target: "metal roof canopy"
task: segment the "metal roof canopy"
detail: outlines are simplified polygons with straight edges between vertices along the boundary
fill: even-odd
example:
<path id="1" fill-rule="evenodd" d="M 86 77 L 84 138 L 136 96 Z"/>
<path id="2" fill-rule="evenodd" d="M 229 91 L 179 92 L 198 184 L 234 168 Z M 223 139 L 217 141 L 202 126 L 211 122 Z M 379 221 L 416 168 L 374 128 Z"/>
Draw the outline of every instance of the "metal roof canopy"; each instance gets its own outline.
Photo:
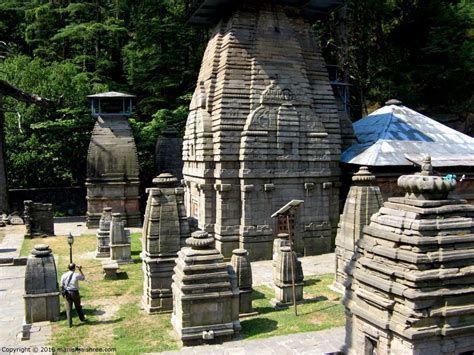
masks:
<path id="1" fill-rule="evenodd" d="M 241 0 L 194 0 L 190 10 L 190 15 L 187 24 L 203 26 L 210 26 L 218 22 L 219 20 L 224 14 L 229 12 L 237 6 L 245 2 Z M 312 19 L 328 14 L 346 3 L 346 0 L 273 0 L 272 4 L 278 4 L 297 7 L 301 8 L 306 17 Z"/>
<path id="2" fill-rule="evenodd" d="M 137 96 L 130 94 L 120 92 L 110 91 L 109 92 L 105 92 L 96 94 L 89 95 L 86 97 L 94 99 L 97 98 L 134 98 Z"/>
<path id="3" fill-rule="evenodd" d="M 400 103 L 392 104 L 388 104 L 353 124 L 355 134 L 359 143 L 353 145 L 342 153 L 341 161 L 345 163 L 369 166 L 396 166 L 411 165 L 415 162 L 421 162 L 424 156 L 431 155 L 433 167 L 468 166 L 474 167 L 474 138 L 468 136 L 404 106 Z"/>

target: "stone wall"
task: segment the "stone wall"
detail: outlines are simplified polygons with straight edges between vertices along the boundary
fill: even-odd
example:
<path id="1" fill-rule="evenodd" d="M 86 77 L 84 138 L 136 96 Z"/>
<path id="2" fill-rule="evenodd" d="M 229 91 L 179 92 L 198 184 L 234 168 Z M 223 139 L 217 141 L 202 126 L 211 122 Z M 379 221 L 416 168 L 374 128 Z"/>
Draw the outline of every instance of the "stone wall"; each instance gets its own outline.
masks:
<path id="1" fill-rule="evenodd" d="M 56 212 L 63 215 L 85 215 L 87 209 L 86 198 L 86 191 L 85 187 L 51 187 L 47 188 L 14 189 L 9 190 L 10 203 L 12 211 L 22 212 L 24 207 L 24 200 L 32 200 L 36 202 L 47 203 L 51 203 L 54 207 Z"/>

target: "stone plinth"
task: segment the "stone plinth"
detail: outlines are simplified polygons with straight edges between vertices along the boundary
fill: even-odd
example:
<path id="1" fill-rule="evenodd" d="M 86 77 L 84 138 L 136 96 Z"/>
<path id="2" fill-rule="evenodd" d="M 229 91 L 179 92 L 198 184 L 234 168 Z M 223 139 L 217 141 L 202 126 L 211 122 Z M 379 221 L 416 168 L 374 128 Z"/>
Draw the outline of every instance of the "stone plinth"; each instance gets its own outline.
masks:
<path id="1" fill-rule="evenodd" d="M 55 321 L 59 319 L 60 309 L 60 294 L 57 279 L 57 272 L 54 257 L 51 250 L 48 245 L 40 244 L 35 246 L 27 260 L 25 275 L 25 293 L 23 297 L 25 306 L 25 322 L 29 323 L 47 321 Z"/>
<path id="2" fill-rule="evenodd" d="M 98 116 L 92 134 L 87 157 L 87 177 L 86 181 L 87 193 L 87 228 L 97 228 L 104 207 L 111 207 L 115 213 L 120 213 L 127 227 L 141 227 L 141 216 L 139 206 L 139 170 L 137 152 L 131 129 L 126 115 L 112 115 Z"/>
<path id="3" fill-rule="evenodd" d="M 24 201 L 24 220 L 26 228 L 26 232 L 25 237 L 32 238 L 35 236 L 45 236 L 43 235 L 53 236 L 55 235 L 54 230 L 54 210 L 52 204 L 46 203 L 36 203 L 30 200 L 26 200 L 28 201 Z"/>
<path id="4" fill-rule="evenodd" d="M 173 310 L 171 322 L 178 337 L 185 346 L 206 343 L 213 343 L 229 340 L 240 332 L 240 323 L 238 317 L 238 289 L 236 285 L 235 274 L 230 272 L 222 254 L 216 249 L 211 246 L 215 240 L 205 232 L 199 231 L 192 233 L 192 238 L 188 238 L 186 242 L 188 246 L 181 249 L 176 260 L 172 285 L 173 297 Z"/>
<path id="5" fill-rule="evenodd" d="M 235 272 L 237 280 L 237 284 L 239 289 L 239 313 L 242 317 L 253 312 L 252 307 L 252 294 L 253 290 L 252 285 L 252 271 L 251 264 L 248 257 L 248 252 L 244 249 L 235 249 L 232 256 L 231 261 L 231 265 Z"/>
<path id="6" fill-rule="evenodd" d="M 231 257 L 233 248 L 247 249 L 251 260 L 272 259 L 272 243 L 277 230 L 276 222 L 270 218 L 271 211 L 277 210 L 293 198 L 306 201 L 294 216 L 295 250 L 303 255 L 316 255 L 330 252 L 339 216 L 339 162 L 341 143 L 341 126 L 335 101 L 325 65 L 309 22 L 305 21 L 299 7 L 286 7 L 269 0 L 233 2 L 231 8 L 235 10 L 217 24 L 213 31 L 203 59 L 197 85 L 190 107 L 183 144 L 183 174 L 186 186 L 186 207 L 189 215 L 198 220 L 199 228 L 214 235 L 217 249 L 227 258 Z"/>
<path id="7" fill-rule="evenodd" d="M 351 288 L 347 290 L 344 301 L 347 310 L 346 341 L 348 354 L 372 353 L 385 354 L 468 354 L 474 352 L 474 276 L 474 238 L 473 227 L 474 207 L 463 200 L 448 199 L 448 192 L 454 189 L 456 182 L 433 175 L 429 160 L 425 160 L 420 174 L 401 176 L 397 182 L 406 192 L 404 197 L 390 198 L 371 219 L 370 225 L 365 228 L 357 250 L 357 260 L 353 268 L 353 278 Z"/>
<path id="8" fill-rule="evenodd" d="M 294 258 L 294 265 L 296 298 L 296 302 L 303 300 L 303 293 L 304 277 L 301 263 L 298 259 L 295 252 L 291 252 L 291 248 L 288 246 L 281 246 L 280 252 L 277 256 L 274 268 L 274 277 L 275 299 L 271 302 L 278 307 L 287 306 L 293 303 L 292 273 L 291 258 Z"/>
<path id="9" fill-rule="evenodd" d="M 179 136 L 177 131 L 172 128 L 168 127 L 163 130 L 163 136 L 157 139 L 155 149 L 155 173 L 157 176 L 165 172 L 169 173 L 176 177 L 180 182 L 183 178 L 182 171 L 183 167 L 182 152 L 183 139 Z"/>
<path id="10" fill-rule="evenodd" d="M 186 215 L 184 204 L 184 189 L 179 186 L 179 182 L 172 174 L 162 173 L 152 181 L 157 186 L 146 190 L 149 194 L 145 214 L 142 239 L 143 249 L 142 255 L 144 276 L 144 292 L 142 300 L 142 305 L 147 313 L 156 313 L 171 312 L 173 307 L 172 291 L 171 289 L 173 270 L 178 251 L 190 235 L 188 219 Z"/>
<path id="11" fill-rule="evenodd" d="M 370 173 L 367 167 L 362 167 L 352 178 L 353 183 L 349 191 L 340 220 L 336 240 L 336 273 L 333 287 L 340 292 L 344 292 L 345 288 L 350 288 L 350 284 L 352 276 L 352 272 L 355 262 L 355 252 L 357 244 L 363 233 L 363 228 L 370 223 L 370 217 L 379 210 L 382 205 L 383 201 L 380 189 L 375 182 L 375 176 Z"/>
<path id="12" fill-rule="evenodd" d="M 97 241 L 97 245 L 96 258 L 105 258 L 110 257 L 110 226 L 112 218 L 112 208 L 106 206 L 103 210 L 99 223 L 99 228 L 96 234 Z"/>
<path id="13" fill-rule="evenodd" d="M 117 262 L 119 264 L 133 263 L 131 256 L 131 244 L 129 236 L 129 231 L 124 229 L 124 223 L 122 220 L 120 213 L 112 213 L 112 220 L 110 224 L 110 259 Z"/>

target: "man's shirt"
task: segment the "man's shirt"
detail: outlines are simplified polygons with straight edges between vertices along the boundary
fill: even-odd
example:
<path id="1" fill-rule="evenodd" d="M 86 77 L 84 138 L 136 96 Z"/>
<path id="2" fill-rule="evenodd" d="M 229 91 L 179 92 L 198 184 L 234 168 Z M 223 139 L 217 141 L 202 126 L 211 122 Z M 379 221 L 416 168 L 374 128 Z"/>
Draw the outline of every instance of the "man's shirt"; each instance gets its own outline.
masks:
<path id="1" fill-rule="evenodd" d="M 72 271 L 67 271 L 69 272 L 64 273 L 61 278 L 61 284 L 66 290 L 71 291 L 79 291 L 79 281 L 81 281 L 85 280 L 85 278 L 82 274 L 76 273 Z M 73 274 L 69 283 L 68 282 L 71 275 L 72 274 Z"/>

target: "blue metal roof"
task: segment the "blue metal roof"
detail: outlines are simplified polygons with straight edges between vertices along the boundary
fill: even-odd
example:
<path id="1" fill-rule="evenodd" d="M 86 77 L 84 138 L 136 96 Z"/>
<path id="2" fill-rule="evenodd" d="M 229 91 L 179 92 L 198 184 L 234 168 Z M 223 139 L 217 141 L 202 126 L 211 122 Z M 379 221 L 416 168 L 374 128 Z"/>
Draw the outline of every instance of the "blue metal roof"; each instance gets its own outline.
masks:
<path id="1" fill-rule="evenodd" d="M 385 106 L 353 124 L 354 131 L 358 142 L 344 151 L 341 157 L 341 161 L 346 163 L 371 166 L 389 166 L 412 165 L 412 161 L 419 162 L 426 155 L 431 155 L 433 166 L 474 166 L 474 138 L 467 136 L 405 106 L 393 104 Z"/>

